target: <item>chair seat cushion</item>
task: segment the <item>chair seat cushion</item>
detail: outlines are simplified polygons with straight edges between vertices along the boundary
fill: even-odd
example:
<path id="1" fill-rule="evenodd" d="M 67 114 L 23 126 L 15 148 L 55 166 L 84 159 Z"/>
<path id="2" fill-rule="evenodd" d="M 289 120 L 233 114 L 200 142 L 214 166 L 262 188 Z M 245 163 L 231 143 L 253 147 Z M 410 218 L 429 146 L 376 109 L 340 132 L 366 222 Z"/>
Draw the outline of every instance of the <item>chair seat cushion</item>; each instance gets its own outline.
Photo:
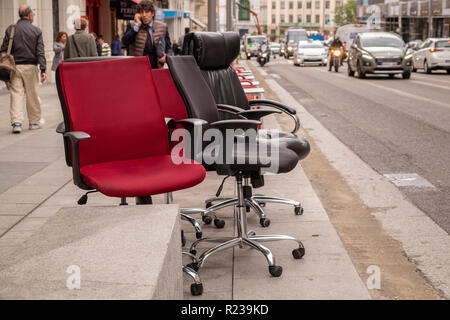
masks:
<path id="1" fill-rule="evenodd" d="M 295 152 L 298 156 L 298 160 L 302 160 L 308 156 L 310 152 L 310 146 L 309 142 L 305 139 L 297 136 L 291 133 L 284 132 L 275 130 L 263 130 L 258 130 L 258 140 L 262 141 L 277 138 L 279 139 L 280 146 L 285 147 Z"/>
<path id="2" fill-rule="evenodd" d="M 107 162 L 83 166 L 80 171 L 83 181 L 88 185 L 102 193 L 108 196 L 115 197 L 142 197 L 171 192 L 192 187 L 200 183 L 205 178 L 206 170 L 199 164 L 175 164 L 170 155 L 156 156 L 136 159 Z"/>

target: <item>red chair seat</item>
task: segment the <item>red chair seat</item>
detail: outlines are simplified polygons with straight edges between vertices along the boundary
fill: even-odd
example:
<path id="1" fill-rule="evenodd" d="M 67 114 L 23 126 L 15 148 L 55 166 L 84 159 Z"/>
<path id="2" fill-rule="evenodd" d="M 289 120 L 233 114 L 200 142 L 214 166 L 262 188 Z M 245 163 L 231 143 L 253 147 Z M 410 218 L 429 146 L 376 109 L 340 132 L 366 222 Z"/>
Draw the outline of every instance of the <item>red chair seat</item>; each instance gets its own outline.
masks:
<path id="1" fill-rule="evenodd" d="M 182 164 L 178 165 L 174 163 L 170 155 L 155 156 L 128 160 L 105 162 L 83 166 L 80 171 L 83 179 L 87 184 L 105 195 L 113 197 L 141 197 L 171 192 L 192 187 L 202 182 L 205 177 L 206 172 L 203 166 L 199 164 Z"/>

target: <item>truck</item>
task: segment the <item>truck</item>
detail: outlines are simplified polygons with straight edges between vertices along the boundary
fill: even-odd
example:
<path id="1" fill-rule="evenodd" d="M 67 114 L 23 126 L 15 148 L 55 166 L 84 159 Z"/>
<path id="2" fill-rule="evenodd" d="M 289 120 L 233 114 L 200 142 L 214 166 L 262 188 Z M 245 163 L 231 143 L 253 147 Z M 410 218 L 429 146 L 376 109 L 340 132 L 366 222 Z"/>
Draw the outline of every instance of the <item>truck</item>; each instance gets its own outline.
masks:
<path id="1" fill-rule="evenodd" d="M 305 28 L 301 28 L 290 27 L 287 31 L 286 39 L 285 44 L 285 51 L 284 55 L 286 59 L 290 59 L 288 58 L 294 55 L 294 50 L 298 44 L 299 41 L 307 40 L 308 38 L 307 32 Z"/>
<path id="2" fill-rule="evenodd" d="M 268 36 L 264 35 L 245 35 L 244 38 L 244 49 L 247 59 L 251 59 L 251 57 L 257 56 L 258 51 L 259 47 L 265 39 L 266 41 Z"/>
<path id="3" fill-rule="evenodd" d="M 348 50 L 352 44 L 354 40 L 359 33 L 368 32 L 370 31 L 368 27 L 364 24 L 348 24 L 338 28 L 334 36 L 334 38 L 339 37 L 340 40 L 343 44 L 345 49 Z"/>

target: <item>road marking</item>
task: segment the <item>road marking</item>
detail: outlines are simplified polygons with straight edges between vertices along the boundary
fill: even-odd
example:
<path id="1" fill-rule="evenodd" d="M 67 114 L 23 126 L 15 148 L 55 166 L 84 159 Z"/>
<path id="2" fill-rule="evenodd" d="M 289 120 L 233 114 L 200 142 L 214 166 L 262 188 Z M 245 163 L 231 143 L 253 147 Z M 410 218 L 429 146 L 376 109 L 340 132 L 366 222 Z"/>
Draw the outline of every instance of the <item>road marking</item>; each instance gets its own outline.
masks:
<path id="1" fill-rule="evenodd" d="M 404 174 L 384 174 L 385 177 L 389 179 L 392 183 L 398 187 L 413 187 L 417 188 L 436 189 L 436 187 L 434 186 L 428 181 L 426 179 L 415 173 L 408 173 Z"/>
<path id="2" fill-rule="evenodd" d="M 281 79 L 281 76 L 277 74 L 274 73 L 270 75 L 272 76 L 272 77 L 277 79 Z"/>
<path id="3" fill-rule="evenodd" d="M 413 73 L 414 77 L 415 77 L 432 81 L 440 82 L 444 83 L 448 85 L 450 84 L 450 81 L 443 80 L 441 79 L 437 79 L 435 78 L 431 75 L 428 76 L 424 74 L 418 73 Z M 436 74 L 435 76 L 437 76 Z"/>
<path id="4" fill-rule="evenodd" d="M 370 82 L 366 81 L 359 81 L 368 85 L 369 85 L 395 93 L 411 98 L 438 105 L 448 108 L 450 108 L 450 103 L 446 103 L 427 98 L 409 93 L 399 90 L 387 87 Z M 333 73 L 329 73 L 331 74 L 338 77 L 349 79 L 349 80 L 358 81 L 358 79 L 352 78 L 354 79 L 350 79 L 350 77 L 342 76 L 344 75 Z M 317 69 L 318 71 L 328 73 L 328 71 L 324 70 Z"/>
<path id="5" fill-rule="evenodd" d="M 418 80 L 414 79 L 410 79 L 416 83 L 418 83 L 429 86 L 443 89 L 448 90 L 450 90 L 450 83 L 446 86 L 436 85 L 438 84 L 433 84 Z"/>

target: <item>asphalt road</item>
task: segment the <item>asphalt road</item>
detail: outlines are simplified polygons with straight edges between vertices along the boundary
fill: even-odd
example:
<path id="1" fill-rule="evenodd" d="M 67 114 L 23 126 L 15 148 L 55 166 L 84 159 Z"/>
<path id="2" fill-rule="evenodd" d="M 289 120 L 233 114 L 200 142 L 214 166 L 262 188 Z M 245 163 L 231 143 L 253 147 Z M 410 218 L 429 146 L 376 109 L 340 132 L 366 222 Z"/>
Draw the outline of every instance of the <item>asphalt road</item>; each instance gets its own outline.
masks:
<path id="1" fill-rule="evenodd" d="M 311 66 L 295 67 L 292 60 L 273 59 L 264 67 L 265 71 L 275 79 L 329 130 L 362 159 L 380 174 L 397 174 L 414 173 L 425 179 L 435 187 L 399 187 L 405 196 L 428 215 L 445 230 L 450 234 L 450 75 L 440 71 L 429 75 L 422 72 L 414 73 L 410 80 L 404 80 L 399 76 L 391 80 L 386 76 L 369 76 L 365 80 L 348 77 L 346 65 L 337 73 L 327 71 L 326 67 Z"/>

